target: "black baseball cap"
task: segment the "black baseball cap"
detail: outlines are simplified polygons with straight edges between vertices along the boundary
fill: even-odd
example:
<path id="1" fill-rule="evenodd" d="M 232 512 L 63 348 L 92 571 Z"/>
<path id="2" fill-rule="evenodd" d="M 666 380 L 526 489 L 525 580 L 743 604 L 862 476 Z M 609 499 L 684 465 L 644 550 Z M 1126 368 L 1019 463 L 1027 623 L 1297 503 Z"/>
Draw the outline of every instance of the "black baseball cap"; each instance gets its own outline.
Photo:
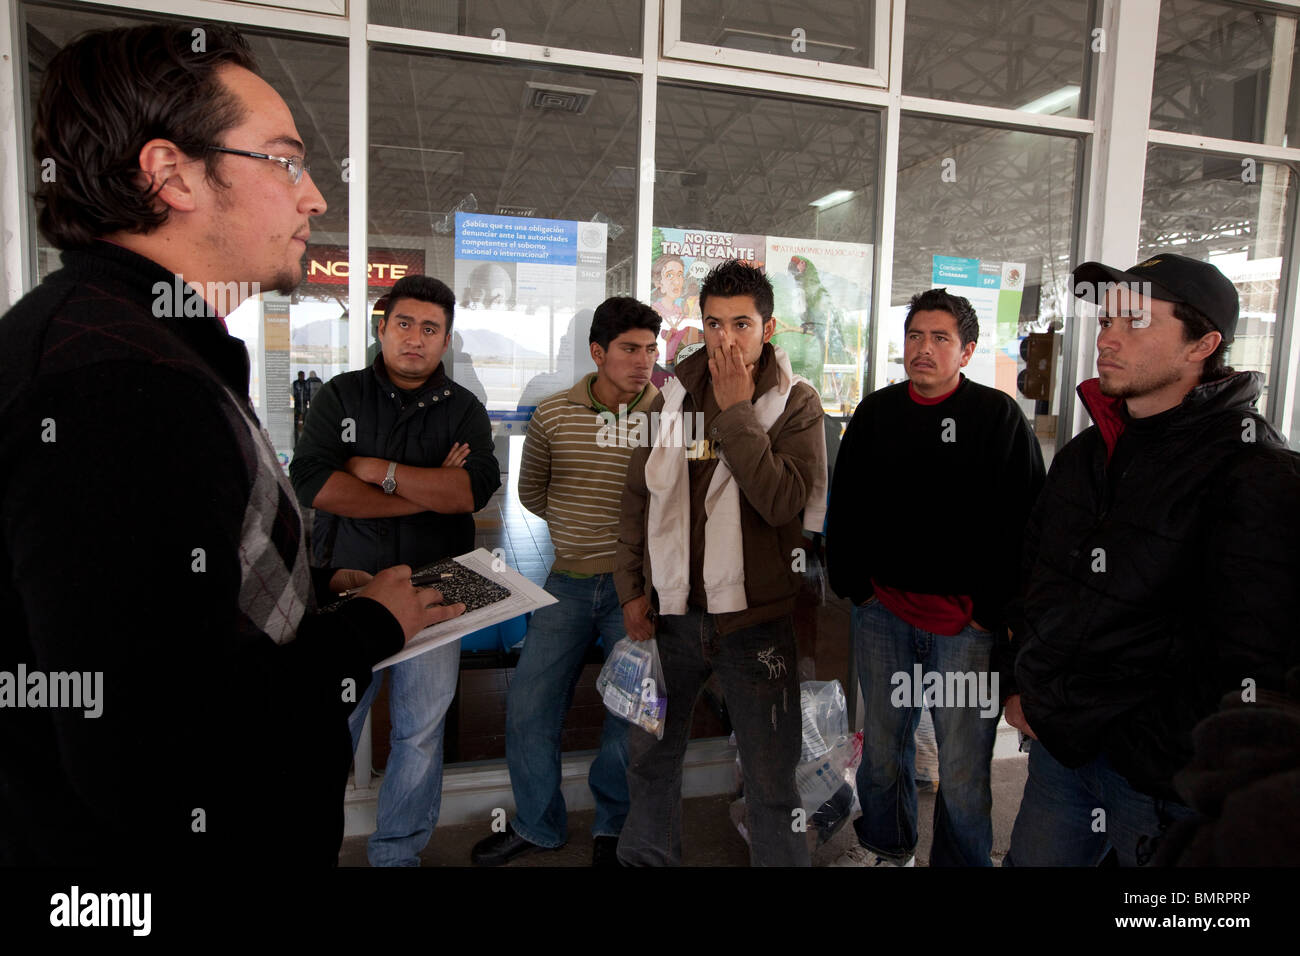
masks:
<path id="1" fill-rule="evenodd" d="M 1170 252 L 1158 252 L 1128 270 L 1121 270 L 1093 261 L 1083 263 L 1073 271 L 1074 295 L 1100 304 L 1104 283 L 1120 283 L 1137 286 L 1136 291 L 1149 294 L 1152 298 L 1189 305 L 1202 313 L 1221 334 L 1226 344 L 1233 341 L 1239 313 L 1239 299 L 1235 286 L 1219 269 L 1208 263 Z"/>

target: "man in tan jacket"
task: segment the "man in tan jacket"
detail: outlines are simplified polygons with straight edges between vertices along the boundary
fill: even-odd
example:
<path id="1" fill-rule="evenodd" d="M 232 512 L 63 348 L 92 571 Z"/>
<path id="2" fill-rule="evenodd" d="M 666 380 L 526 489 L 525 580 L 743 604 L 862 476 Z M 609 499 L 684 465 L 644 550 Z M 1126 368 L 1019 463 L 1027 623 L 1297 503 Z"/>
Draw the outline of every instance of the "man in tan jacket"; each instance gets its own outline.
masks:
<path id="1" fill-rule="evenodd" d="M 624 494 L 615 576 L 628 636 L 640 641 L 656 637 L 668 704 L 662 740 L 634 726 L 627 737 L 630 811 L 619 841 L 618 858 L 627 865 L 675 865 L 680 863 L 681 773 L 696 697 L 712 672 L 719 676 L 736 735 L 743 769 L 751 835 L 751 862 L 756 865 L 808 865 L 810 859 L 793 811 L 801 806 L 793 775 L 801 750 L 801 720 L 793 617 L 803 525 L 821 527 L 826 483 L 823 413 L 816 390 L 791 374 L 787 357 L 767 343 L 774 331 L 772 286 L 760 270 L 732 260 L 713 269 L 700 288 L 705 348 L 681 361 L 652 410 L 660 413 L 650 432 L 654 445 L 634 451 Z"/>

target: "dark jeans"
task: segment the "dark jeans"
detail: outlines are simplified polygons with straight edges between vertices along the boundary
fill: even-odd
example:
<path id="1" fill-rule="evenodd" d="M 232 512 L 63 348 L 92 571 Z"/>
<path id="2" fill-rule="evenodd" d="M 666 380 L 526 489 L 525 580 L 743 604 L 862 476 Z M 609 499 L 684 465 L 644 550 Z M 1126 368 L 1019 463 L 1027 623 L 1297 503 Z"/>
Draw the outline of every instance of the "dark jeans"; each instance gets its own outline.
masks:
<path id="1" fill-rule="evenodd" d="M 1172 822 L 1196 817 L 1196 811 L 1180 803 L 1156 798 L 1134 789 L 1103 755 L 1078 768 L 1068 768 L 1059 763 L 1039 741 L 1033 741 L 1030 748 L 1027 782 L 1003 866 L 1096 866 L 1112 846 L 1122 867 L 1142 865 L 1154 849 L 1153 843 Z"/>
<path id="2" fill-rule="evenodd" d="M 801 802 L 793 776 L 801 753 L 802 722 L 793 619 L 789 617 L 718 636 L 712 615 L 691 607 L 685 615 L 660 616 L 656 633 L 667 698 L 667 717 L 662 741 L 638 727 L 629 727 L 627 739 L 630 810 L 619 841 L 619 860 L 633 866 L 681 865 L 682 768 L 696 702 L 711 672 L 718 675 L 736 736 L 743 770 L 752 866 L 807 866 L 810 862 L 805 835 L 794 828 Z"/>
<path id="3" fill-rule="evenodd" d="M 988 675 L 994 635 L 968 626 L 955 636 L 937 635 L 909 625 L 875 600 L 851 610 L 858 673 L 865 699 L 864 746 L 856 781 L 863 814 L 854 823 L 861 843 L 879 855 L 900 863 L 914 855 L 918 839 L 914 735 L 922 713 L 910 694 L 896 695 L 898 675 L 914 677 L 917 664 L 930 673 Z M 1000 711 L 997 690 L 986 676 L 987 707 L 972 700 L 944 701 L 932 708 L 939 762 L 939 790 L 935 804 L 930 866 L 991 866 L 992 841 L 991 763 Z"/>

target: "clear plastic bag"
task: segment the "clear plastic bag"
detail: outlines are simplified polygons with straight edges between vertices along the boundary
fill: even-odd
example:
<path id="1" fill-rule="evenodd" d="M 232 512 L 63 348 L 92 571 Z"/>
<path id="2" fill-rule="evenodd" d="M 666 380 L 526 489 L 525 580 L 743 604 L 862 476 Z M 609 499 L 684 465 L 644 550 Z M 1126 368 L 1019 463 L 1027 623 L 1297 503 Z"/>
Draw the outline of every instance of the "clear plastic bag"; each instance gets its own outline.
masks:
<path id="1" fill-rule="evenodd" d="M 614 646 L 599 674 L 596 687 L 607 709 L 615 715 L 636 725 L 662 740 L 666 715 L 667 701 L 656 641 L 652 639 L 640 642 L 625 637 Z"/>
<path id="2" fill-rule="evenodd" d="M 801 762 L 816 760 L 831 750 L 837 741 L 848 734 L 846 698 L 840 684 L 836 679 L 828 682 L 807 681 L 802 683 L 800 689 L 803 735 Z"/>

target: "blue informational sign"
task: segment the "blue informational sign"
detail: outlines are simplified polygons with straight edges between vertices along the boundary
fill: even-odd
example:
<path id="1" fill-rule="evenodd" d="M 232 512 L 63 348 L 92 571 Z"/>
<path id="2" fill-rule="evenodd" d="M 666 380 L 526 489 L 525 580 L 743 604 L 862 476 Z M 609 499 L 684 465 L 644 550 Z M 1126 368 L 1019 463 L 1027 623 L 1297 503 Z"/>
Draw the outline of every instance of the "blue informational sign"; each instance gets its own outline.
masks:
<path id="1" fill-rule="evenodd" d="M 539 219 L 457 212 L 455 219 L 455 259 L 501 261 L 529 264 L 575 266 L 577 262 L 578 240 L 578 223 L 574 221 Z"/>
<path id="2" fill-rule="evenodd" d="M 935 255 L 932 261 L 932 282 L 935 287 L 953 284 L 967 286 L 978 285 L 977 277 L 979 273 L 980 259 Z"/>
<path id="3" fill-rule="evenodd" d="M 998 290 L 1002 285 L 1002 263 L 998 261 L 985 262 L 979 259 L 934 255 L 932 259 L 932 284 L 937 287 L 953 285 Z"/>

